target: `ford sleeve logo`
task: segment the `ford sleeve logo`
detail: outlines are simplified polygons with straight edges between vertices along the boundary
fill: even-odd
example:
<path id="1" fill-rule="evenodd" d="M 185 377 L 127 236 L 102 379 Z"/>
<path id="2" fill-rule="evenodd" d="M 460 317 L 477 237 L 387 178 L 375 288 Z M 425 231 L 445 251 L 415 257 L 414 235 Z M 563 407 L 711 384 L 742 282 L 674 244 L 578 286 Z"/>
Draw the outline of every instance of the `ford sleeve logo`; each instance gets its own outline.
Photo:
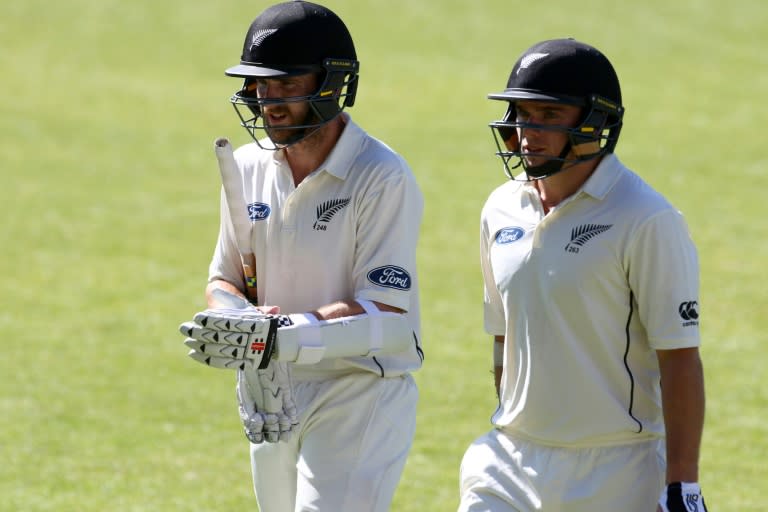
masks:
<path id="1" fill-rule="evenodd" d="M 508 244 L 516 241 L 520 239 L 524 236 L 525 232 L 522 228 L 516 227 L 508 227 L 504 228 L 497 232 L 495 239 L 497 244 Z"/>
<path id="2" fill-rule="evenodd" d="M 379 286 L 401 290 L 409 290 L 411 286 L 411 279 L 407 271 L 397 266 L 388 265 L 376 268 L 367 273 L 367 277 L 370 282 Z"/>
<path id="3" fill-rule="evenodd" d="M 268 218 L 271 212 L 270 206 L 264 203 L 255 202 L 248 205 L 248 213 L 250 221 L 257 221 L 264 220 Z"/>

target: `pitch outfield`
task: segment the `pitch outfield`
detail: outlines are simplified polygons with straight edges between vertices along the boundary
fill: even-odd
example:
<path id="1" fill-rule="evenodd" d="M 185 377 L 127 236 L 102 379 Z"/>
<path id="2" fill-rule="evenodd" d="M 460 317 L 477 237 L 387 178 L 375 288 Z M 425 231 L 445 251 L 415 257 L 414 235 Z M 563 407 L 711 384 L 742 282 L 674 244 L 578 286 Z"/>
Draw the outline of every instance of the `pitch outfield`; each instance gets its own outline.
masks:
<path id="1" fill-rule="evenodd" d="M 0 511 L 171 511 L 254 510 L 245 444 L 234 407 L 233 375 L 205 369 L 187 359 L 176 325 L 202 306 L 202 289 L 217 224 L 219 180 L 211 143 L 222 134 L 241 144 L 247 140 L 226 100 L 238 85 L 222 69 L 236 60 L 247 23 L 266 3 L 225 0 L 218 2 L 75 0 L 57 3 L 29 0 L 0 6 L 0 72 L 0 160 L 3 175 L 0 327 L 5 334 L 0 380 Z M 765 26 L 768 8 L 761 0 L 743 0 L 735 10 L 716 0 L 622 4 L 600 0 L 579 7 L 560 0 L 534 12 L 508 2 L 328 1 L 347 22 L 358 44 L 362 78 L 354 119 L 407 157 L 425 191 L 426 211 L 420 254 L 426 367 L 416 375 L 422 391 L 418 435 L 392 509 L 398 512 L 455 510 L 458 464 L 468 442 L 487 429 L 494 402 L 487 335 L 482 332 L 477 244 L 478 211 L 488 192 L 504 179 L 486 123 L 502 113 L 484 95 L 502 87 L 515 57 L 533 41 L 571 35 L 602 48 L 614 63 L 622 80 L 627 116 L 617 153 L 685 212 L 702 259 L 703 354 L 709 393 L 701 478 L 711 510 L 759 511 L 768 487 L 768 430 L 762 417 L 768 404 L 765 378 L 768 237 L 763 192 L 768 184 L 763 138 L 768 115 L 760 102 L 768 88 Z"/>

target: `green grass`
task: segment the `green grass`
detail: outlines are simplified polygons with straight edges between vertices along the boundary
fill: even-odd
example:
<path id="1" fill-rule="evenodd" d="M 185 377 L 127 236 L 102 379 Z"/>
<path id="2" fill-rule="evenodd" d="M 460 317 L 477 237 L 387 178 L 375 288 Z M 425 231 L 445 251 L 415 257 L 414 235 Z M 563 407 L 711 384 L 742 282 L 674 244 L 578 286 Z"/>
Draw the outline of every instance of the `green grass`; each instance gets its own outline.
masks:
<path id="1" fill-rule="evenodd" d="M 215 136 L 227 135 L 239 144 L 247 141 L 227 100 L 238 84 L 222 75 L 225 67 L 237 61 L 246 25 L 265 4 L 231 0 L 216 2 L 77 0 L 50 2 L 28 0 L 0 5 L 0 164 L 3 175 L 0 272 L 0 328 L 5 335 L 0 363 L 0 511 L 189 511 L 254 510 L 248 456 L 234 407 L 233 376 L 204 369 L 187 359 L 175 326 L 203 306 L 202 291 L 217 228 L 218 177 L 211 148 Z M 480 279 L 477 252 L 479 210 L 489 191 L 504 180 L 487 124 L 502 112 L 484 96 L 503 87 L 514 60 L 524 48 L 546 37 L 574 36 L 604 49 L 621 77 L 627 114 L 618 154 L 684 211 L 699 248 L 702 267 L 703 344 L 709 398 L 701 478 L 711 510 L 759 511 L 768 487 L 768 428 L 762 418 L 768 404 L 765 380 L 768 235 L 766 191 L 768 162 L 763 141 L 768 112 L 762 101 L 768 88 L 768 5 L 761 0 L 608 2 L 517 4 L 506 2 L 337 0 L 328 4 L 343 17 L 356 39 L 363 77 L 353 118 L 408 158 L 427 198 L 420 257 L 426 365 L 416 376 L 422 392 L 417 437 L 392 509 L 405 512 L 455 510 L 458 466 L 465 447 L 486 429 L 494 405 L 488 336 L 482 332 Z"/>

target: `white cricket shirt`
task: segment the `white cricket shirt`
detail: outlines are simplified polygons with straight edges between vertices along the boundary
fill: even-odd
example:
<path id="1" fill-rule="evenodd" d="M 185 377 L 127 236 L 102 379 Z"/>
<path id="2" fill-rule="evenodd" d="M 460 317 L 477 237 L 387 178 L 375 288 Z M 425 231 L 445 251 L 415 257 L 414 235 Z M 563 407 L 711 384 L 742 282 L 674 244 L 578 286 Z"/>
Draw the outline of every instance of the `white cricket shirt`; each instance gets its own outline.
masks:
<path id="1" fill-rule="evenodd" d="M 261 305 L 280 306 L 282 314 L 306 312 L 339 300 L 362 299 L 379 302 L 405 310 L 416 336 L 412 350 L 400 355 L 322 361 L 310 368 L 293 365 L 294 376 L 300 377 L 302 371 L 362 369 L 390 376 L 414 370 L 421 366 L 419 302 L 416 266 L 416 249 L 423 209 L 423 197 L 408 164 L 389 147 L 367 134 L 345 114 L 346 123 L 342 135 L 324 163 L 296 187 L 283 151 L 262 150 L 254 142 L 238 148 L 234 155 L 243 174 L 246 199 L 254 225 L 252 243 L 257 263 L 258 295 Z M 209 270 L 209 280 L 222 279 L 243 289 L 241 265 L 227 209 L 222 206 L 219 239 Z"/>
<path id="2" fill-rule="evenodd" d="M 481 219 L 481 263 L 485 287 L 484 316 L 487 333 L 506 336 L 500 405 L 493 417 L 493 423 L 514 434 L 552 446 L 589 446 L 619 444 L 663 436 L 664 431 L 659 384 L 659 371 L 655 350 L 699 346 L 698 306 L 699 280 L 697 253 L 681 213 L 611 154 L 606 156 L 580 190 L 545 215 L 536 189 L 530 184 L 510 181 L 492 192 L 483 209 Z"/>

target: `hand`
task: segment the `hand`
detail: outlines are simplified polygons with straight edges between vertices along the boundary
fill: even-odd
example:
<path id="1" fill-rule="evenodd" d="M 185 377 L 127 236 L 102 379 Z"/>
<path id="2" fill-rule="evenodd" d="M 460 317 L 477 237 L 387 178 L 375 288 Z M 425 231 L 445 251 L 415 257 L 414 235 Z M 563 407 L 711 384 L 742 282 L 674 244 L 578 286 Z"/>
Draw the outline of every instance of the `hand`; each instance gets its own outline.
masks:
<path id="1" fill-rule="evenodd" d="M 290 319 L 281 316 L 267 315 L 253 308 L 243 309 L 215 308 L 206 310 L 195 315 L 193 322 L 185 322 L 179 327 L 180 332 L 187 337 L 184 343 L 191 349 L 188 354 L 194 360 L 216 368 L 241 370 L 252 369 L 263 369 L 267 367 L 275 348 L 278 327 L 281 323 L 289 325 Z"/>
<path id="2" fill-rule="evenodd" d="M 217 303 L 231 307 L 212 308 L 196 314 L 192 322 L 186 322 L 180 326 L 180 332 L 186 336 L 185 344 L 191 349 L 188 355 L 197 361 L 213 367 L 239 370 L 237 392 L 240 418 L 243 424 L 246 437 L 253 443 L 287 441 L 298 424 L 298 412 L 292 397 L 292 388 L 288 364 L 270 360 L 275 348 L 277 327 L 293 324 L 289 317 L 282 315 L 267 314 L 244 301 L 234 301 L 231 294 L 219 294 Z M 243 372 L 247 370 L 257 375 L 251 387 Z M 265 312 L 276 313 L 280 310 L 276 307 L 271 307 Z M 227 300 L 222 303 L 221 297 Z"/>
<path id="3" fill-rule="evenodd" d="M 657 508 L 657 512 L 708 512 L 698 483 L 680 482 L 672 482 L 662 491 Z"/>
<path id="4" fill-rule="evenodd" d="M 264 429 L 265 439 L 269 442 L 285 441 L 290 438 L 293 428 L 298 425 L 298 412 L 292 396 L 292 387 L 289 366 L 285 363 L 274 361 L 265 369 L 257 372 L 262 391 L 263 400 L 261 404 L 257 399 L 257 407 L 266 412 Z"/>
<path id="5" fill-rule="evenodd" d="M 256 378 L 246 378 L 245 373 L 241 371 L 237 372 L 237 395 L 239 407 L 239 414 L 244 427 L 245 434 L 251 443 L 288 441 L 299 424 L 297 408 L 293 400 L 292 387 L 289 364 L 273 360 L 266 369 L 254 371 Z"/>

